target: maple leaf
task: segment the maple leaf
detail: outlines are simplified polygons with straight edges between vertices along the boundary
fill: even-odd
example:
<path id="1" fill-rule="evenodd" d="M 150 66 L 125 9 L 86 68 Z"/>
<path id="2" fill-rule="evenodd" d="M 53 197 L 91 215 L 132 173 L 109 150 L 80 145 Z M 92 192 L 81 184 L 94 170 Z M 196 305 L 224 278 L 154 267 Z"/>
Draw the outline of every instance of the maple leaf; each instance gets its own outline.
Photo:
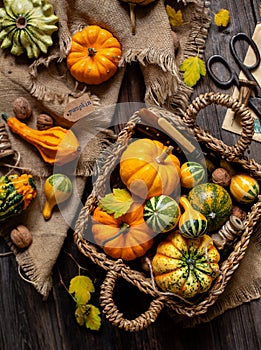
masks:
<path id="1" fill-rule="evenodd" d="M 88 328 L 92 330 L 99 330 L 101 324 L 100 311 L 98 308 L 93 305 L 89 304 L 84 304 L 86 305 L 77 305 L 75 312 L 75 317 L 77 322 L 80 326 L 84 326 L 85 325 L 87 329 Z"/>
<path id="2" fill-rule="evenodd" d="M 85 304 L 89 301 L 91 296 L 90 293 L 95 291 L 93 283 L 89 277 L 81 275 L 77 276 L 73 277 L 70 282 L 69 289 L 69 293 L 74 296 L 74 298 L 77 304 Z"/>
<path id="3" fill-rule="evenodd" d="M 221 8 L 216 14 L 215 13 L 214 20 L 215 24 L 220 27 L 227 27 L 229 23 L 230 19 L 230 12 L 226 9 Z"/>
<path id="4" fill-rule="evenodd" d="M 206 69 L 204 61 L 197 56 L 193 56 L 185 59 L 180 66 L 180 70 L 185 73 L 183 77 L 184 81 L 184 82 L 187 86 L 192 87 L 197 83 L 201 76 L 205 76 L 206 74 Z"/>
<path id="5" fill-rule="evenodd" d="M 99 206 L 105 211 L 110 214 L 114 214 L 114 217 L 117 218 L 125 214 L 128 210 L 133 202 L 133 200 L 130 193 L 125 189 L 113 189 L 113 192 L 106 195 L 102 198 L 101 198 L 99 202 Z"/>
<path id="6" fill-rule="evenodd" d="M 169 18 L 169 21 L 172 26 L 181 26 L 183 23 L 183 16 L 181 10 L 175 11 L 176 10 L 169 5 L 166 5 L 166 11 Z"/>

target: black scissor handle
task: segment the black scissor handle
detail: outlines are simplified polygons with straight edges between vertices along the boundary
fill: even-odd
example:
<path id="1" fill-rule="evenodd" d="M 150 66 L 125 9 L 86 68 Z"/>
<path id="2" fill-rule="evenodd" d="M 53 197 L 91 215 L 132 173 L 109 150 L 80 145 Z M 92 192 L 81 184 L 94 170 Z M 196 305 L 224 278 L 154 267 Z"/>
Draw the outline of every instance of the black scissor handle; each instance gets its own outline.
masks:
<path id="1" fill-rule="evenodd" d="M 260 53 L 258 48 L 256 44 L 252 39 L 251 37 L 244 33 L 239 33 L 231 37 L 230 43 L 230 47 L 231 53 L 238 64 L 247 76 L 246 71 L 250 72 L 251 71 L 257 69 L 260 64 Z M 253 65 L 249 66 L 250 65 L 245 65 L 237 53 L 236 48 L 235 46 L 237 41 L 241 41 L 240 40 L 246 41 L 255 53 L 256 61 Z M 246 77 L 251 80 L 251 77 Z"/>
<path id="2" fill-rule="evenodd" d="M 237 86 L 239 85 L 237 77 L 234 72 L 231 68 L 228 63 L 223 56 L 219 55 L 213 55 L 208 58 L 208 59 L 206 63 L 207 71 L 211 78 L 215 83 L 217 85 L 223 88 L 229 88 L 233 83 Z M 227 70 L 229 74 L 229 76 L 228 80 L 223 80 L 219 79 L 217 75 L 214 73 L 213 69 L 213 65 L 214 63 L 218 63 L 224 66 Z"/>

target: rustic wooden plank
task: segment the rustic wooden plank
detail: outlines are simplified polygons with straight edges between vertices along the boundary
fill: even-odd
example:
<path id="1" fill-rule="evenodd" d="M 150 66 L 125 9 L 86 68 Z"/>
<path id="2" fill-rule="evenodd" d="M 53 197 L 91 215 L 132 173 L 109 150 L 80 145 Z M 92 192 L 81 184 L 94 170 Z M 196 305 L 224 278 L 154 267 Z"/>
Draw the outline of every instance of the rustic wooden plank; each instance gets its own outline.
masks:
<path id="1" fill-rule="evenodd" d="M 167 310 L 163 310 L 156 322 L 147 329 L 136 333 L 128 333 L 113 327 L 102 314 L 102 326 L 99 332 L 93 332 L 77 325 L 74 316 L 74 302 L 60 283 L 58 272 L 62 274 L 63 278 L 66 283 L 77 273 L 77 268 L 64 251 L 71 252 L 81 265 L 88 268 L 88 273 L 97 278 L 96 287 L 96 292 L 92 300 L 95 305 L 99 305 L 98 295 L 100 285 L 104 277 L 104 272 L 79 253 L 73 242 L 71 234 L 65 241 L 64 246 L 54 270 L 54 288 L 47 300 L 43 301 L 31 285 L 21 279 L 17 272 L 17 265 L 13 256 L 0 258 L 0 349 L 7 350 L 38 349 L 77 350 L 94 348 L 95 350 L 106 349 L 151 349 L 155 350 L 178 349 L 225 349 L 230 350 L 261 349 L 261 300 L 254 301 L 228 311 L 211 322 L 189 329 L 183 328 L 173 320 Z M 205 57 L 217 52 L 228 55 L 228 43 L 231 35 L 243 29 L 249 34 L 253 33 L 254 25 L 259 19 L 259 0 L 241 0 L 235 1 L 221 0 L 211 2 L 211 9 L 214 13 L 221 8 L 228 8 L 231 14 L 231 25 L 226 29 L 220 32 L 215 26 L 211 27 L 206 45 Z M 147 308 L 150 298 L 120 280 L 117 290 L 116 298 L 121 308 L 127 316 L 134 317 Z M 127 70 L 121 91 L 119 101 L 142 101 L 144 96 L 144 88 L 142 76 L 137 64 L 132 64 Z M 213 106 L 203 110 L 197 121 L 227 143 L 236 141 L 236 136 L 221 129 L 224 111 Z M 207 76 L 196 87 L 191 99 L 206 91 L 220 91 Z M 250 155 L 260 160 L 260 144 L 254 143 L 251 147 Z M 1 252 L 7 248 L 5 243 L 1 241 Z"/>

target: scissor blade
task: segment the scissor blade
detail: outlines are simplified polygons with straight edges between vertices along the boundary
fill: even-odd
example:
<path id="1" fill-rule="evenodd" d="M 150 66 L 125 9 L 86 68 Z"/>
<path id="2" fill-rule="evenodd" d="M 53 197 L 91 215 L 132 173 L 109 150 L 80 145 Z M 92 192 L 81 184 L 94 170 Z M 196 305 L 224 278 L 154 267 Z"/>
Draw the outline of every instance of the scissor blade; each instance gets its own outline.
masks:
<path id="1" fill-rule="evenodd" d="M 251 97 L 248 102 L 250 107 L 252 108 L 254 112 L 261 121 L 261 98 L 253 97 Z"/>

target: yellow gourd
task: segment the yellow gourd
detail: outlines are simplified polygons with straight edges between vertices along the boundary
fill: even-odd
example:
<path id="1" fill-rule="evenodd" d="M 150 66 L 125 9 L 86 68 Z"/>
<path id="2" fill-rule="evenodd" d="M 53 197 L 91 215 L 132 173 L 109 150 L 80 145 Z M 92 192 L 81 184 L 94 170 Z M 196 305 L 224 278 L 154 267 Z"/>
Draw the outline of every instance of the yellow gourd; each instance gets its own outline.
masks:
<path id="1" fill-rule="evenodd" d="M 53 209 L 56 205 L 61 203 L 65 201 L 71 196 L 72 192 L 72 184 L 70 178 L 63 174 L 53 174 L 46 179 L 44 187 L 44 192 L 46 199 L 46 201 L 42 212 L 45 219 L 46 220 L 50 219 L 52 214 Z"/>
<path id="2" fill-rule="evenodd" d="M 45 162 L 53 165 L 54 164 L 62 165 L 67 163 L 71 161 L 77 157 L 80 151 L 80 147 L 77 139 L 74 133 L 70 130 L 65 129 L 59 126 L 53 127 L 46 130 L 36 130 L 31 128 L 27 125 L 19 120 L 15 117 L 9 116 L 3 112 L 2 117 L 6 120 L 9 127 L 12 131 L 20 136 L 25 140 L 36 147 L 40 153 Z"/>

